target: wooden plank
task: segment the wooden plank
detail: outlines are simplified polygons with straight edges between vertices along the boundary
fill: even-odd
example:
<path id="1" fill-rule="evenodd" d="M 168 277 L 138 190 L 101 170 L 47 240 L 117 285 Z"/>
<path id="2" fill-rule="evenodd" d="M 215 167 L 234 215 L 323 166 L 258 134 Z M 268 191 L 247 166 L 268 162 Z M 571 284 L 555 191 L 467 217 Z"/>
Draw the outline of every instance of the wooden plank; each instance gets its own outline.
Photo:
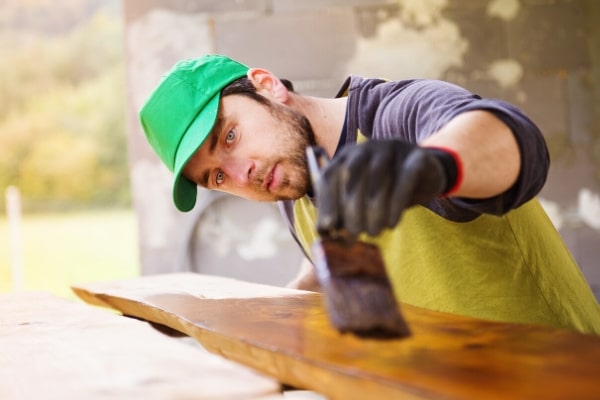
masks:
<path id="1" fill-rule="evenodd" d="M 150 276 L 132 280 L 84 285 L 73 288 L 81 298 L 93 304 L 104 304 L 130 315 L 169 326 L 195 338 L 209 350 L 262 371 L 287 384 L 316 391 L 332 399 L 400 398 L 461 399 L 531 399 L 600 398 L 600 338 L 546 327 L 498 323 L 440 313 L 403 305 L 402 310 L 413 332 L 411 338 L 396 340 L 360 339 L 352 335 L 341 335 L 330 326 L 320 294 L 266 286 L 222 278 L 188 273 Z"/>
<path id="2" fill-rule="evenodd" d="M 198 399 L 282 399 L 279 383 L 245 367 L 209 353 L 198 345 L 169 337 L 150 327 L 147 323 L 44 293 L 15 293 L 0 295 L 0 399 Z"/>

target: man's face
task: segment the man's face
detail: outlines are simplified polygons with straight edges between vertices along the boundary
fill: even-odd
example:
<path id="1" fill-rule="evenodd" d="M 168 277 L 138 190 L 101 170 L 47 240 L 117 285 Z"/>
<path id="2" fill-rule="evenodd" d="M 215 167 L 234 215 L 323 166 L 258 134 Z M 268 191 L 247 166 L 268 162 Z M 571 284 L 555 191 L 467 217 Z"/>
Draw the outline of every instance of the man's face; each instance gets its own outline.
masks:
<path id="1" fill-rule="evenodd" d="M 218 119 L 212 132 L 197 152 L 184 168 L 183 175 L 188 179 L 206 188 L 226 192 L 252 200 L 271 201 L 294 199 L 302 197 L 310 186 L 305 153 L 306 146 L 314 145 L 314 135 L 309 122 L 303 115 L 280 103 L 269 101 L 269 105 L 264 105 L 249 97 L 235 94 L 222 97 Z"/>

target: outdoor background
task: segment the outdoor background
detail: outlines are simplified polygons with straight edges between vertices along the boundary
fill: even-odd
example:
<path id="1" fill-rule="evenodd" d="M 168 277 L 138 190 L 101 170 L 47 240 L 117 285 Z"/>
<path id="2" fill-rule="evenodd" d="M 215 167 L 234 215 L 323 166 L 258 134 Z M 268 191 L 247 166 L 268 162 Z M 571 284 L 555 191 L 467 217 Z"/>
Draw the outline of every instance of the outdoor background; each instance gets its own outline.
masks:
<path id="1" fill-rule="evenodd" d="M 0 188 L 18 187 L 23 199 L 19 249 L 12 242 L 6 213 L 0 217 L 0 292 L 19 286 L 25 289 L 49 290 L 69 297 L 69 283 L 121 278 L 145 274 L 191 270 L 281 285 L 293 275 L 301 255 L 274 207 L 201 191 L 198 207 L 187 215 L 176 211 L 170 202 L 171 176 L 150 149 L 139 126 L 137 111 L 162 74 L 180 59 L 211 52 L 224 53 L 250 65 L 269 68 L 282 77 L 290 78 L 301 93 L 332 97 L 348 73 L 396 79 L 420 77 L 449 80 L 484 96 L 505 99 L 519 106 L 541 126 L 551 151 L 552 163 L 549 180 L 539 197 L 596 293 L 600 295 L 600 91 L 600 0 L 307 0 L 95 0 L 3 0 L 0 10 Z M 21 255 L 22 279 L 11 273 L 15 247 Z M 3 213 L 7 206 L 1 197 Z"/>
<path id="2" fill-rule="evenodd" d="M 0 6 L 0 140 L 0 202 L 3 212 L 0 218 L 0 291 L 10 290 L 16 286 L 28 290 L 47 290 L 70 297 L 69 283 L 100 279 L 112 279 L 137 275 L 140 270 L 136 220 L 132 209 L 126 146 L 126 100 L 122 9 L 119 1 L 74 0 L 70 1 L 35 1 L 3 0 Z M 10 186 L 18 187 L 21 194 L 23 212 L 20 229 L 20 249 L 12 246 L 6 211 L 5 189 Z M 22 278 L 16 279 L 11 270 L 12 250 L 21 251 Z"/>

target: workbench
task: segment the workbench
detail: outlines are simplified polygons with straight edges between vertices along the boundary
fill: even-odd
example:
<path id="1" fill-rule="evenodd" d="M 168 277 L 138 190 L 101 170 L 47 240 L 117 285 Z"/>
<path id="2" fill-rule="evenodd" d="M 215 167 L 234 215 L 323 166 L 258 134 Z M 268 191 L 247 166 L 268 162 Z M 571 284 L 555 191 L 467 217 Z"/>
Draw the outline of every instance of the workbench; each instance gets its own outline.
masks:
<path id="1" fill-rule="evenodd" d="M 0 399 L 273 399 L 292 398 L 280 387 L 303 389 L 308 397 L 331 400 L 400 399 L 600 399 L 600 337 L 543 326 L 501 323 L 442 313 L 398 303 L 411 331 L 410 337 L 388 339 L 364 338 L 337 332 L 330 324 L 321 294 L 192 273 L 175 273 L 108 282 L 83 283 L 72 288 L 87 305 L 41 293 L 17 293 L 0 295 Z M 174 334 L 185 335 L 186 341 L 174 338 Z"/>
<path id="2" fill-rule="evenodd" d="M 280 384 L 275 380 L 246 367 L 208 352 L 191 339 L 170 337 L 142 321 L 42 292 L 24 292 L 18 293 L 0 294 L 0 400 L 57 399 L 65 400 L 122 399 L 127 400 L 176 399 L 284 399 Z"/>

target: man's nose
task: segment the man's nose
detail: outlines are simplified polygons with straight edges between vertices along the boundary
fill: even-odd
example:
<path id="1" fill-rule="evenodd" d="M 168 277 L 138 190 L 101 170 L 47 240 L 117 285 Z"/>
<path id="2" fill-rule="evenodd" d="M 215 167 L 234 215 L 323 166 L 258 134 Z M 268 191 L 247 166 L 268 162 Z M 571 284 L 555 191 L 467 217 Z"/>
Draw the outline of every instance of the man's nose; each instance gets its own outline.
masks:
<path id="1" fill-rule="evenodd" d="M 250 180 L 250 177 L 254 167 L 253 161 L 247 159 L 231 158 L 226 161 L 224 166 L 224 170 L 227 176 L 232 179 L 235 184 L 239 186 L 243 186 L 247 185 Z"/>

